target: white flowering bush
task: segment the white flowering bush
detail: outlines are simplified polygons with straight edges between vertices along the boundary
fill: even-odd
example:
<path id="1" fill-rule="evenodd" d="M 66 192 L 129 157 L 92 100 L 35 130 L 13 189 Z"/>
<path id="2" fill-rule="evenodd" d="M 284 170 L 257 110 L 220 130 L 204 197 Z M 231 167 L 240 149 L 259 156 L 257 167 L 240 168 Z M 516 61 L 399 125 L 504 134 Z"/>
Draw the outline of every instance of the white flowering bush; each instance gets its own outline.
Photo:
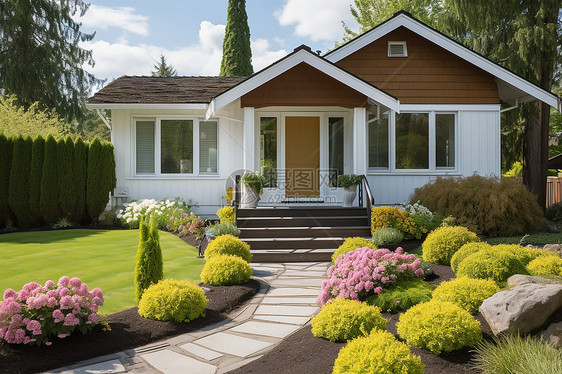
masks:
<path id="1" fill-rule="evenodd" d="M 170 199 L 158 201 L 153 199 L 147 199 L 135 201 L 125 204 L 117 213 L 117 217 L 121 222 L 122 226 L 128 228 L 138 228 L 142 217 L 151 218 L 156 220 L 158 228 L 164 230 L 170 223 L 171 217 L 183 217 L 184 215 L 190 215 L 190 210 L 193 205 L 190 201 L 186 202 L 179 198 L 177 199 Z"/>
<path id="2" fill-rule="evenodd" d="M 413 236 L 420 238 L 440 226 L 444 218 L 440 215 L 432 212 L 426 207 L 420 204 L 419 200 L 413 204 L 407 204 L 399 206 L 399 209 L 404 211 L 413 220 L 417 227 L 416 234 L 418 234 Z"/>

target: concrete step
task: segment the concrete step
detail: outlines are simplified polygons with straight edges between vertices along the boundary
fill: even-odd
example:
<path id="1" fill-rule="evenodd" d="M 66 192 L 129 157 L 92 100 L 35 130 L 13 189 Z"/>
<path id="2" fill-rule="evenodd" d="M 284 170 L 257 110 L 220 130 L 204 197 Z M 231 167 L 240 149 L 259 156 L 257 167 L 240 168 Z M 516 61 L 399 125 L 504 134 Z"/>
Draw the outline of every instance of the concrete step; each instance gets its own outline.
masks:
<path id="1" fill-rule="evenodd" d="M 260 207 L 253 209 L 237 209 L 237 218 L 252 217 L 311 217 L 348 216 L 359 216 L 368 217 L 368 213 L 366 208 L 356 207 L 342 208 L 344 207 L 321 207 L 314 206 L 310 207 Z"/>
<path id="2" fill-rule="evenodd" d="M 343 237 L 326 237 L 318 238 L 304 237 L 302 238 L 253 238 L 241 239 L 249 244 L 252 251 L 256 250 L 285 249 L 289 250 L 300 249 L 336 249 L 343 243 L 344 239 Z"/>
<path id="3" fill-rule="evenodd" d="M 330 217 L 320 216 L 301 217 L 283 216 L 259 217 L 238 217 L 238 228 L 262 228 L 266 227 L 270 228 L 277 227 L 301 227 L 305 226 L 326 227 L 332 227 L 336 226 L 340 227 L 349 226 L 363 226 L 369 224 L 368 219 L 363 215 L 359 215 L 355 216 L 334 216 Z"/>
<path id="4" fill-rule="evenodd" d="M 277 227 L 255 228 L 240 228 L 240 239 L 259 238 L 302 238 L 304 237 L 310 239 L 314 238 L 335 237 L 366 236 L 370 235 L 370 226 L 350 226 L 348 227 Z"/>

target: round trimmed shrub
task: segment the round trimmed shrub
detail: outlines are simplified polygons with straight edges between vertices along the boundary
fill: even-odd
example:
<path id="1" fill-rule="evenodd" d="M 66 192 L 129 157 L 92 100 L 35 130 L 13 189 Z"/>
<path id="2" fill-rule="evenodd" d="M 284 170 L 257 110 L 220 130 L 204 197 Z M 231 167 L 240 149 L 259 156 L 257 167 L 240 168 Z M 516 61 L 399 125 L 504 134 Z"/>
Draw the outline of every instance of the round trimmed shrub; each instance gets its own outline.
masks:
<path id="1" fill-rule="evenodd" d="M 377 249 L 377 248 L 372 241 L 361 237 L 351 237 L 345 239 L 341 246 L 334 252 L 331 258 L 334 263 L 339 255 L 347 253 L 356 249 L 360 248 L 369 247 L 367 248 Z"/>
<path id="2" fill-rule="evenodd" d="M 197 318 L 203 314 L 208 301 L 202 289 L 194 283 L 184 280 L 164 279 L 157 283 L 152 285 L 145 290 L 140 301 L 138 310 L 141 317 L 163 321 L 187 322 Z"/>
<path id="3" fill-rule="evenodd" d="M 384 228 L 374 231 L 372 237 L 372 243 L 379 247 L 387 245 L 392 245 L 397 244 L 403 241 L 405 236 L 403 232 L 396 228 Z"/>
<path id="4" fill-rule="evenodd" d="M 452 256 L 450 263 L 452 269 L 456 274 L 458 266 L 464 259 L 472 254 L 477 252 L 483 249 L 491 248 L 492 246 L 485 242 L 472 242 L 464 245 Z"/>
<path id="5" fill-rule="evenodd" d="M 350 342 L 340 350 L 334 364 L 333 374 L 362 374 L 366 373 L 381 374 L 420 374 L 424 373 L 425 366 L 421 363 L 420 357 L 411 353 L 407 345 L 401 342 L 397 341 L 391 333 L 379 330 L 375 330 L 369 336 L 357 338 Z"/>
<path id="6" fill-rule="evenodd" d="M 423 260 L 431 262 L 446 265 L 450 265 L 450 262 L 453 255 L 464 245 L 471 242 L 478 242 L 479 240 L 478 236 L 464 227 L 460 226 L 454 226 L 452 227 L 442 227 L 435 230 L 430 233 L 422 244 L 423 256 Z"/>
<path id="7" fill-rule="evenodd" d="M 529 273 L 533 275 L 553 275 L 562 276 L 562 258 L 556 255 L 549 255 L 545 256 L 542 256 L 531 261 L 527 266 Z"/>
<path id="8" fill-rule="evenodd" d="M 214 256 L 221 255 L 234 255 L 242 258 L 247 262 L 251 262 L 252 256 L 249 245 L 230 234 L 226 234 L 218 237 L 211 241 L 205 250 L 204 257 L 208 260 Z"/>
<path id="9" fill-rule="evenodd" d="M 331 301 L 323 307 L 319 313 L 311 319 L 312 329 L 312 335 L 319 337 L 324 338 L 333 342 L 344 342 L 368 334 L 374 329 L 379 329 L 384 330 L 387 322 L 382 316 L 378 307 L 371 306 L 356 300 L 351 300 L 339 298 Z"/>
<path id="10" fill-rule="evenodd" d="M 534 248 L 530 248 L 524 247 L 520 245 L 514 244 L 499 244 L 493 246 L 493 249 L 497 251 L 505 250 L 510 252 L 516 255 L 525 267 L 528 263 L 541 256 L 544 256 L 550 253 L 542 249 Z"/>
<path id="11" fill-rule="evenodd" d="M 376 306 L 385 312 L 396 313 L 408 310 L 411 307 L 420 303 L 430 301 L 431 299 L 434 286 L 418 278 L 412 278 L 399 281 L 388 289 L 384 289 L 379 295 L 374 295 L 367 297 L 366 302 L 370 305 Z"/>
<path id="12" fill-rule="evenodd" d="M 416 305 L 410 309 L 401 316 L 397 325 L 397 331 L 399 336 L 406 341 L 408 345 L 427 349 L 436 354 L 443 352 L 447 352 L 474 345 L 482 339 L 482 335 L 479 322 L 471 316 L 469 312 L 452 303 L 434 300 Z"/>
<path id="13" fill-rule="evenodd" d="M 245 260 L 240 257 L 232 255 L 217 255 L 219 256 L 214 256 L 207 261 L 201 273 L 201 280 L 207 284 L 217 286 L 225 286 L 245 283 L 245 282 L 249 281 L 252 275 L 252 270 L 249 264 Z"/>
<path id="14" fill-rule="evenodd" d="M 485 279 L 473 279 L 466 277 L 460 277 L 442 283 L 437 287 L 433 293 L 433 299 L 447 302 L 451 302 L 459 306 L 471 314 L 475 314 L 484 301 L 501 290 L 494 281 Z"/>
<path id="15" fill-rule="evenodd" d="M 221 223 L 235 223 L 235 220 L 234 207 L 230 206 L 225 206 L 217 211 L 216 213 L 219 218 Z"/>
<path id="16" fill-rule="evenodd" d="M 470 278 L 487 279 L 491 279 L 500 284 L 504 282 L 511 276 L 515 274 L 527 274 L 527 270 L 516 254 L 505 250 L 499 252 L 493 248 L 482 250 L 469 256 L 458 265 L 457 276 L 466 276 Z"/>

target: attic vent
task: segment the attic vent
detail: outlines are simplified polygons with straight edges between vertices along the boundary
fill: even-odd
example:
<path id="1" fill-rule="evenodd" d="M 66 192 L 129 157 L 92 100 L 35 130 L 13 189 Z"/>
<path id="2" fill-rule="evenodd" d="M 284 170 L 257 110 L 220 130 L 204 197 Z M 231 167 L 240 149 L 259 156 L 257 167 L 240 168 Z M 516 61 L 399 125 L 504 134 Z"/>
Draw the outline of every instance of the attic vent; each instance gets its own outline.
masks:
<path id="1" fill-rule="evenodd" d="M 405 41 L 399 42 L 395 42 L 389 41 L 388 44 L 388 57 L 407 57 L 407 50 L 406 43 Z"/>

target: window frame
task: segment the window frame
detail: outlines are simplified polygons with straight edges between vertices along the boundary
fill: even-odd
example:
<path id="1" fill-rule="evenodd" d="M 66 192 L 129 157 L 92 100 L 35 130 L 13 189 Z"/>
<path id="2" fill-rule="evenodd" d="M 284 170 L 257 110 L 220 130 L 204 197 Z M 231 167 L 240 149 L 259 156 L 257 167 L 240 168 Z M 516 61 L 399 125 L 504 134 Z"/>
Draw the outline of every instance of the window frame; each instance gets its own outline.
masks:
<path id="1" fill-rule="evenodd" d="M 131 137 L 132 141 L 131 148 L 131 174 L 134 179 L 182 179 L 205 178 L 217 178 L 220 174 L 220 122 L 218 118 L 210 118 L 207 120 L 198 116 L 132 116 Z M 170 120 L 193 121 L 193 173 L 161 173 L 161 122 L 164 120 Z M 137 145 L 136 134 L 136 125 L 138 121 L 154 121 L 154 145 L 154 174 L 139 174 L 136 170 L 136 149 Z M 206 173 L 200 174 L 200 157 L 199 153 L 200 149 L 200 122 L 216 122 L 217 126 L 217 172 L 212 174 Z"/>

